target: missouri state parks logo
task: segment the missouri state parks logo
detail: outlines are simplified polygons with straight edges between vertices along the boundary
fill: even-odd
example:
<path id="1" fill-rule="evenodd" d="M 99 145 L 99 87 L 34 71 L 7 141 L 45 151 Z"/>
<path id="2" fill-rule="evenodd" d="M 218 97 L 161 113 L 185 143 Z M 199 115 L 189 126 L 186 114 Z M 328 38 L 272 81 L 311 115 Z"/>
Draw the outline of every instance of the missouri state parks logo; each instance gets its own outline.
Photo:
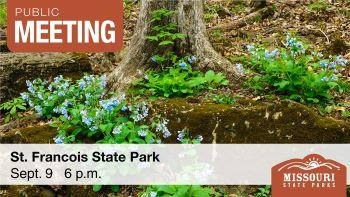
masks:
<path id="1" fill-rule="evenodd" d="M 311 154 L 302 159 L 293 159 L 280 163 L 272 168 L 272 197 L 311 197 L 315 196 L 320 197 L 346 197 L 346 166 L 343 165 L 335 161 L 327 159 L 317 154 Z"/>

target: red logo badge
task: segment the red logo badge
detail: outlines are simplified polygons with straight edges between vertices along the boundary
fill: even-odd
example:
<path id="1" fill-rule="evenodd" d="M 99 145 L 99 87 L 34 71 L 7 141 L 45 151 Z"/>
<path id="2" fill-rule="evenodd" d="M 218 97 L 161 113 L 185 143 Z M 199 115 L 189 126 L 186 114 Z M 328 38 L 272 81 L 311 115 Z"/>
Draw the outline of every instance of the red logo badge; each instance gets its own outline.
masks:
<path id="1" fill-rule="evenodd" d="M 346 166 L 343 165 L 335 161 L 326 159 L 318 154 L 311 154 L 302 159 L 293 159 L 280 163 L 272 168 L 272 197 L 309 197 L 313 196 L 322 197 L 346 197 Z"/>

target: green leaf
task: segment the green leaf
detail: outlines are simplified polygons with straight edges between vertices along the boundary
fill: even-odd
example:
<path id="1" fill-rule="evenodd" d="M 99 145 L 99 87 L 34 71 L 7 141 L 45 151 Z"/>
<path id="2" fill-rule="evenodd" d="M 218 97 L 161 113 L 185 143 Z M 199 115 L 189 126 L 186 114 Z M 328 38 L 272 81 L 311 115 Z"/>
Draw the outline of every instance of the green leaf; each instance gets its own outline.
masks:
<path id="1" fill-rule="evenodd" d="M 175 194 L 176 191 L 175 186 L 169 185 L 165 185 L 167 186 L 159 186 L 158 192 L 164 192 L 168 194 Z"/>
<path id="2" fill-rule="evenodd" d="M 93 190 L 94 192 L 98 192 L 102 189 L 102 185 L 93 185 Z"/>
<path id="3" fill-rule="evenodd" d="M 17 111 L 15 107 L 12 107 L 11 111 L 10 112 L 11 115 L 13 115 L 17 113 Z"/>
<path id="4" fill-rule="evenodd" d="M 165 40 L 167 41 L 163 41 L 159 43 L 159 46 L 165 46 L 174 44 L 174 42 L 173 41 Z"/>
<path id="5" fill-rule="evenodd" d="M 113 192 L 119 192 L 120 190 L 120 186 L 118 185 L 112 185 L 111 188 Z"/>

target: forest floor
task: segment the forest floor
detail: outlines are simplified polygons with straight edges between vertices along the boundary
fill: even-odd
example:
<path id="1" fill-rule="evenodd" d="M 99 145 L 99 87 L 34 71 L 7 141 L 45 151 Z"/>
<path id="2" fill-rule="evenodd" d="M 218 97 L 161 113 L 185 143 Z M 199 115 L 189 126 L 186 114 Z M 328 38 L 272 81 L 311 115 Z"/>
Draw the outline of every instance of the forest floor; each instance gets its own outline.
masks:
<path id="1" fill-rule="evenodd" d="M 325 56 L 332 55 L 342 55 L 350 61 L 350 0 L 332 2 L 317 0 L 298 0 L 282 1 L 274 0 L 268 1 L 268 14 L 260 16 L 255 16 L 253 19 L 249 18 L 250 14 L 260 11 L 250 8 L 243 1 L 237 0 L 210 0 L 205 2 L 205 19 L 209 38 L 214 48 L 234 64 L 239 63 L 243 63 L 248 55 L 247 45 L 253 43 L 260 44 L 272 49 L 279 46 L 283 46 L 283 42 L 287 33 L 292 33 L 300 38 L 312 48 L 323 53 Z M 284 98 L 274 94 L 263 92 L 257 93 L 245 85 L 245 78 L 254 77 L 248 71 L 246 76 L 241 78 L 240 83 L 230 85 L 221 89 L 208 92 L 203 92 L 192 98 L 201 102 L 206 100 L 208 95 L 228 95 L 236 99 L 242 98 L 260 102 L 278 102 Z M 126 48 L 131 38 L 138 16 L 140 1 L 124 1 L 124 42 Z M 318 105 L 312 104 L 305 104 L 317 113 L 324 116 L 329 116 L 350 122 L 350 118 L 342 115 L 343 110 L 350 111 L 350 96 L 346 94 L 339 94 L 332 105 L 336 105 L 335 109 L 327 113 L 320 109 Z M 88 54 L 90 60 L 93 65 L 93 73 L 100 74 L 107 72 L 114 68 L 118 62 L 114 62 L 108 54 L 101 53 Z M 257 190 L 257 186 L 249 187 L 243 186 L 229 187 L 224 186 L 216 188 L 217 190 L 232 197 L 249 196 L 256 195 Z M 126 186 L 122 188 L 122 195 L 134 195 L 139 191 L 134 187 Z M 40 121 L 34 124 L 43 125 L 47 123 Z M 120 60 L 123 54 L 117 54 Z M 350 81 L 350 72 L 346 78 Z M 236 21 L 245 21 L 242 23 L 236 23 Z M 343 103 L 339 107 L 337 103 Z M 322 107 L 324 110 L 327 106 Z"/>
<path id="2" fill-rule="evenodd" d="M 325 57 L 332 55 L 343 55 L 346 59 L 350 60 L 350 1 L 336 1 L 333 3 L 321 0 L 300 0 L 282 1 L 274 0 L 268 1 L 267 6 L 261 9 L 269 9 L 265 14 L 257 14 L 252 20 L 250 16 L 262 10 L 257 8 L 250 8 L 244 1 L 238 0 L 211 0 L 205 2 L 205 12 L 204 16 L 206 23 L 208 36 L 215 50 L 219 52 L 233 63 L 243 63 L 250 53 L 247 50 L 246 46 L 253 43 L 264 46 L 268 49 L 272 49 L 283 46 L 287 33 L 290 33 L 298 37 L 312 49 L 323 53 Z M 241 83 L 233 84 L 226 88 L 210 92 L 209 94 L 222 94 L 229 95 L 234 98 L 250 98 L 256 101 L 273 101 L 280 100 L 281 96 L 264 92 L 255 92 L 245 85 L 245 80 L 254 76 L 248 72 L 241 80 Z M 132 36 L 134 27 L 137 21 L 140 1 L 125 1 L 124 26 L 124 44 L 127 46 Z M 308 104 L 308 106 L 321 114 L 350 121 L 348 117 L 341 116 L 343 110 L 350 110 L 350 98 L 348 94 L 339 94 L 335 96 L 334 109 L 324 113 L 326 106 L 321 107 L 318 105 Z M 103 54 L 94 54 L 91 59 L 95 61 L 96 71 L 105 71 L 113 68 L 109 61 L 101 61 Z M 207 96 L 209 92 L 203 92 L 197 97 L 203 101 Z M 348 70 L 348 75 L 346 80 L 350 81 L 350 74 Z M 237 21 L 243 21 L 243 23 L 237 23 Z M 341 102 L 341 106 L 337 105 Z"/>

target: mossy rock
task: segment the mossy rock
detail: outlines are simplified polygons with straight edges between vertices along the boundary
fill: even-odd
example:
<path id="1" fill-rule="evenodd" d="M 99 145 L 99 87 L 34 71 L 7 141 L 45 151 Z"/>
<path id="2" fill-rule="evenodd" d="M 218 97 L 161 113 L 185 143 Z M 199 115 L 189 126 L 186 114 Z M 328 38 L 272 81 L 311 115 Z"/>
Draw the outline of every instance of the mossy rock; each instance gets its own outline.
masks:
<path id="1" fill-rule="evenodd" d="M 14 129 L 7 132 L 1 133 L 0 134 L 0 143 L 27 143 L 40 144 L 44 144 L 53 143 L 53 139 L 57 134 L 56 128 L 54 128 L 48 125 L 44 125 L 42 126 L 32 126 L 24 128 Z"/>
<path id="2" fill-rule="evenodd" d="M 184 129 L 189 129 L 193 137 L 201 134 L 204 138 L 206 143 L 350 143 L 350 126 L 349 122 L 321 116 L 311 109 L 301 104 L 290 101 L 275 102 L 271 103 L 258 102 L 247 100 L 240 101 L 237 105 L 229 105 L 209 103 L 191 103 L 181 99 L 169 99 L 157 101 L 153 103 L 153 113 L 161 114 L 165 118 L 169 119 L 169 128 L 173 133 L 170 142 L 175 142 L 177 134 L 176 131 Z"/>
<path id="3" fill-rule="evenodd" d="M 92 67 L 86 54 L 58 53 L 0 53 L 0 100 L 3 102 L 19 95 L 19 93 L 26 89 L 26 80 L 33 80 L 37 78 L 50 79 L 58 75 L 61 75 L 75 79 L 81 78 L 85 72 L 92 72 Z"/>

